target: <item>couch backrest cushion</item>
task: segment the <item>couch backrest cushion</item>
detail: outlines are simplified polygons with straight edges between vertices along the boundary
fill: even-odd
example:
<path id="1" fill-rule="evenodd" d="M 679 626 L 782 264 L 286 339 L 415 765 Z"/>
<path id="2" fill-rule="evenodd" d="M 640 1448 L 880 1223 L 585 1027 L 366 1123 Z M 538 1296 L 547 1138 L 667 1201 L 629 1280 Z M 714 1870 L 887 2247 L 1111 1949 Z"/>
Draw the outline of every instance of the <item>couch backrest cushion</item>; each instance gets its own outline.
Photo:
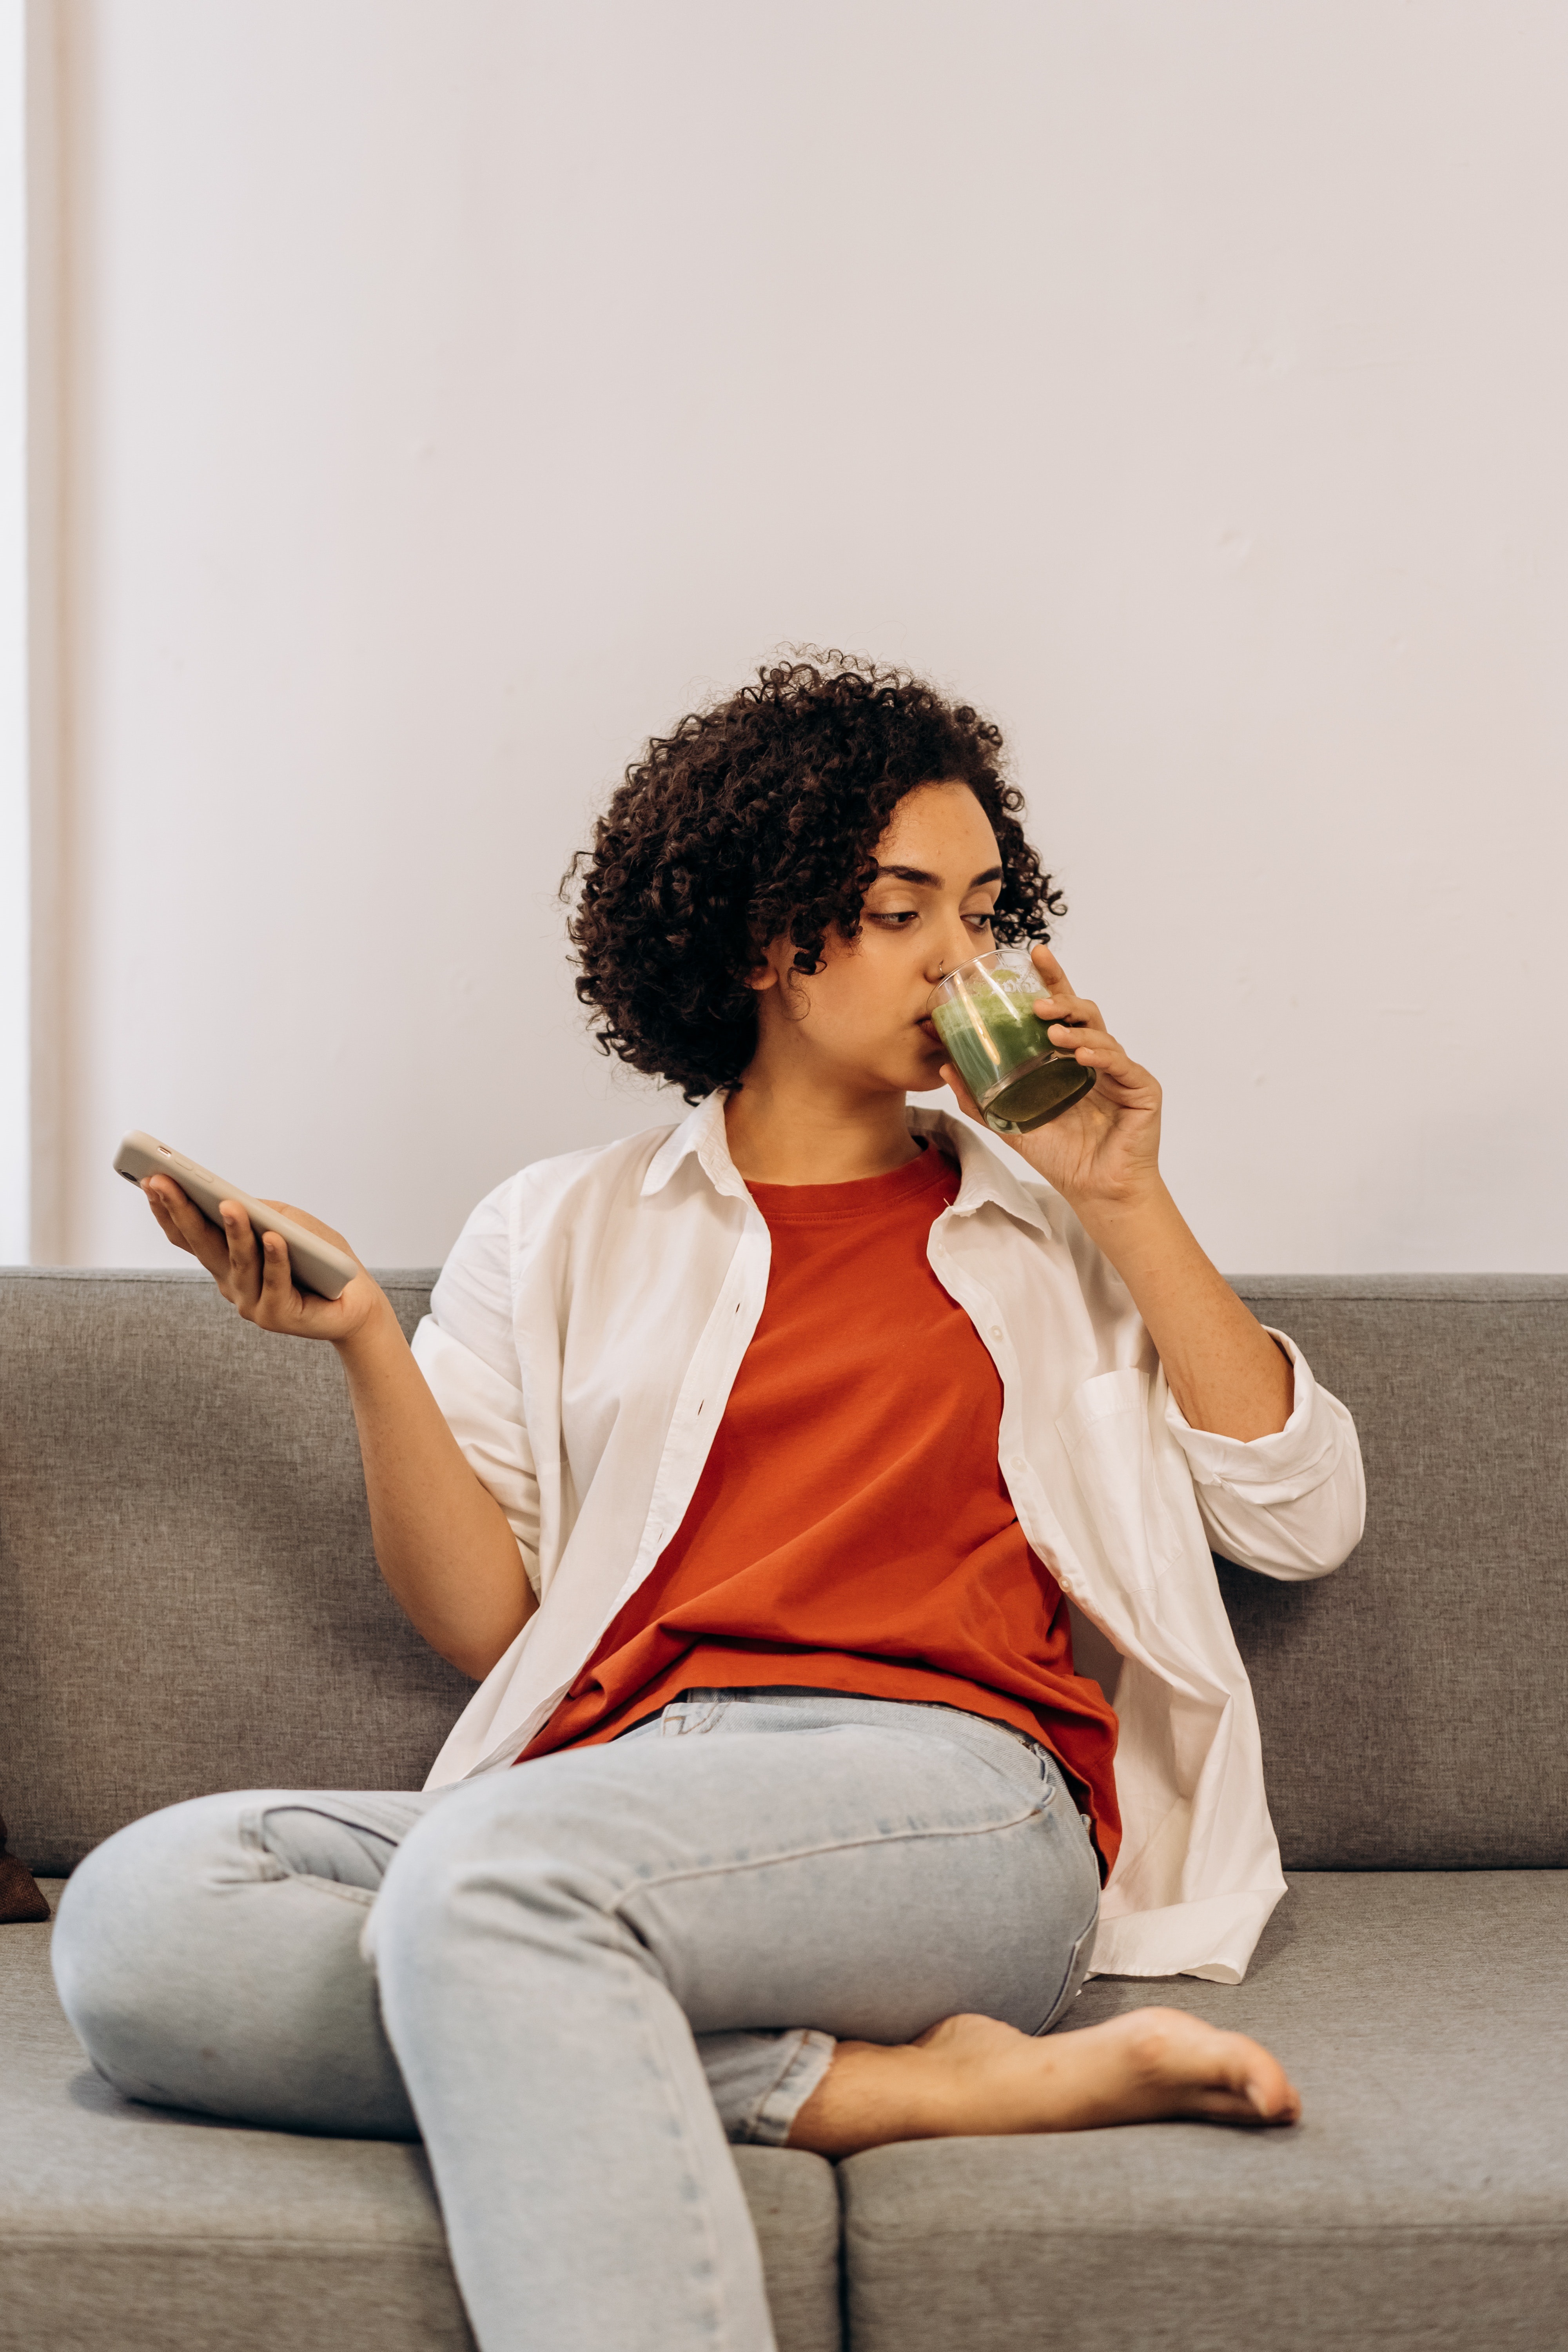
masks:
<path id="1" fill-rule="evenodd" d="M 1296 1338 L 1321 1380 L 1352 1409 L 1361 1435 L 1369 1491 L 1365 1538 L 1350 1561 L 1322 1581 L 1291 1587 L 1222 1564 L 1220 1580 L 1258 1699 L 1270 1801 L 1287 1868 L 1479 1868 L 1568 1865 L 1568 1276 L 1316 1276 L 1235 1278 L 1259 1318 Z"/>
<path id="2" fill-rule="evenodd" d="M 143 1811 L 215 1788 L 249 1786 L 418 1786 L 470 1686 L 415 1635 L 381 1583 L 371 1549 L 352 1418 L 331 1351 L 267 1338 L 237 1320 L 203 1276 L 38 1272 L 0 1274 L 0 1799 L 17 1852 L 40 1870 L 67 1869 L 103 1835 Z M 1258 1698 L 1272 1804 L 1288 1867 L 1489 1867 L 1567 1864 L 1568 1554 L 1563 1433 L 1568 1415 L 1568 1280 L 1557 1277 L 1293 1277 L 1239 1281 L 1262 1319 L 1289 1331 L 1359 1422 L 1369 1476 L 1368 1533 L 1353 1559 L 1321 1583 L 1288 1587 L 1222 1564 L 1219 1574 Z M 383 1276 L 406 1329 L 425 1308 L 429 1276 Z"/>
<path id="3" fill-rule="evenodd" d="M 262 1334 L 237 1318 L 205 1276 L 34 1271 L 0 1275 L 0 1793 L 16 1851 L 41 1871 L 65 1870 L 110 1832 L 148 1811 L 209 1790 L 253 1786 L 418 1787 L 471 1685 L 414 1633 L 382 1582 L 373 1555 L 352 1415 L 333 1351 Z M 406 1329 L 425 1309 L 430 1276 L 384 1277 Z"/>

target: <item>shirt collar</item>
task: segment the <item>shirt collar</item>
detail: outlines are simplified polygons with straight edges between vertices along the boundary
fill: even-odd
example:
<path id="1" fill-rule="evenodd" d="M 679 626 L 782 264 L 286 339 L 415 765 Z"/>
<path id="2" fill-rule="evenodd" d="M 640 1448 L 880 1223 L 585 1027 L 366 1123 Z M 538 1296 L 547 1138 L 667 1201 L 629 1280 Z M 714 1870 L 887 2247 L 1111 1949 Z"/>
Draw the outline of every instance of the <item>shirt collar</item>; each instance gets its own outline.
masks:
<path id="1" fill-rule="evenodd" d="M 686 1159 L 694 1155 L 718 1192 L 749 1201 L 751 1197 L 730 1156 L 723 1111 L 725 1097 L 722 1089 L 710 1093 L 674 1128 L 650 1160 L 640 1189 L 644 1198 L 663 1191 Z"/>
<path id="2" fill-rule="evenodd" d="M 1042 1203 L 1013 1171 L 1000 1150 L 986 1141 L 968 1121 L 943 1110 L 914 1106 L 908 1114 L 912 1133 L 941 1138 L 959 1166 L 961 1183 L 950 1213 L 967 1216 L 989 1202 L 1025 1225 L 1048 1238 L 1052 1230 Z"/>
<path id="3" fill-rule="evenodd" d="M 912 1107 L 908 1115 L 911 1133 L 940 1139 L 958 1163 L 961 1188 L 949 1213 L 968 1216 L 988 1202 L 1029 1228 L 1049 1238 L 1051 1228 L 1041 1203 L 1002 1158 L 966 1121 L 940 1109 Z M 729 1153 L 721 1089 L 697 1105 L 668 1136 L 648 1164 L 640 1190 L 645 1198 L 664 1190 L 686 1158 L 695 1156 L 716 1192 L 749 1202 L 751 1197 Z"/>

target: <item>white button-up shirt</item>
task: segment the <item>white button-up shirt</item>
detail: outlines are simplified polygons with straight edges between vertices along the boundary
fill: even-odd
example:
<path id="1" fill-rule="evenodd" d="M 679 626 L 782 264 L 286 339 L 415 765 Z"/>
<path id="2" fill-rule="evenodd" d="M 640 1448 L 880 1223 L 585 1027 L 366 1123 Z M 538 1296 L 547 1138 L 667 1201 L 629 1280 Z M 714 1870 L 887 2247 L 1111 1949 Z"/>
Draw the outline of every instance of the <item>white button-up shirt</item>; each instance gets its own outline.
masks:
<path id="1" fill-rule="evenodd" d="M 1116 1775 L 1124 1839 L 1102 1901 L 1096 1972 L 1239 1981 L 1284 1883 L 1266 1801 L 1254 1702 L 1216 1584 L 1210 1551 L 1282 1580 L 1315 1577 L 1339 1565 L 1361 1538 L 1365 1494 L 1354 1424 L 1281 1334 L 1294 1368 L 1294 1405 L 1284 1431 L 1249 1443 L 1189 1428 L 1126 1286 L 1058 1195 L 958 1118 L 915 1109 L 910 1127 L 944 1143 L 962 1171 L 958 1197 L 933 1222 L 927 1253 L 937 1279 L 970 1316 L 1002 1380 L 999 1461 L 1025 1536 L 1069 1598 L 1121 1654 Z M 476 1209 L 439 1277 L 414 1352 L 467 1458 L 504 1509 L 542 1604 L 467 1706 L 431 1770 L 431 1787 L 510 1764 L 545 1722 L 681 1523 L 764 1302 L 772 1252 L 767 1226 L 729 1156 L 721 1098 L 714 1095 L 677 1126 L 525 1168 Z"/>

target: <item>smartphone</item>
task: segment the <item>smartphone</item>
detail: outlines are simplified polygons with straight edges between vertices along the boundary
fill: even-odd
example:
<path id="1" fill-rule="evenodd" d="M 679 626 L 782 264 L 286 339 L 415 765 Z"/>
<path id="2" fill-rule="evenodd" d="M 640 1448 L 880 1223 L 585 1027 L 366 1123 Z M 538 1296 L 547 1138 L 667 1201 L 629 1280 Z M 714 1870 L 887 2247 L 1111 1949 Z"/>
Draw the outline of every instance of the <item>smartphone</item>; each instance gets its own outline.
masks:
<path id="1" fill-rule="evenodd" d="M 169 1176 L 215 1224 L 219 1223 L 218 1204 L 226 1199 L 246 1210 L 257 1234 L 278 1233 L 285 1241 L 294 1280 L 299 1287 L 335 1300 L 359 1269 L 348 1255 L 293 1221 L 142 1131 L 134 1130 L 124 1137 L 112 1161 L 116 1172 L 138 1186 L 146 1176 L 160 1173 Z"/>

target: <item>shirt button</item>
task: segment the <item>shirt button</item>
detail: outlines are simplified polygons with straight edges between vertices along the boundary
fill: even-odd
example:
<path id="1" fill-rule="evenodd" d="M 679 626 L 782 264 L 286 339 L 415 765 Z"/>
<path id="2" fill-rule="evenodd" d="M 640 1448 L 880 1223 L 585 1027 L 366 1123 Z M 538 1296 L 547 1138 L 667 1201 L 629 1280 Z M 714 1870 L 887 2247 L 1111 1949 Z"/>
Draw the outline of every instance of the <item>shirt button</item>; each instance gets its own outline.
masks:
<path id="1" fill-rule="evenodd" d="M 993 1325 L 989 1329 L 989 1336 L 997 1339 L 1001 1339 L 1003 1335 L 1002 1327 Z"/>
<path id="2" fill-rule="evenodd" d="M 1022 1472 L 1027 1467 L 1023 1456 L 1014 1456 L 1011 1465 L 1012 1469 L 1017 1472 Z"/>

